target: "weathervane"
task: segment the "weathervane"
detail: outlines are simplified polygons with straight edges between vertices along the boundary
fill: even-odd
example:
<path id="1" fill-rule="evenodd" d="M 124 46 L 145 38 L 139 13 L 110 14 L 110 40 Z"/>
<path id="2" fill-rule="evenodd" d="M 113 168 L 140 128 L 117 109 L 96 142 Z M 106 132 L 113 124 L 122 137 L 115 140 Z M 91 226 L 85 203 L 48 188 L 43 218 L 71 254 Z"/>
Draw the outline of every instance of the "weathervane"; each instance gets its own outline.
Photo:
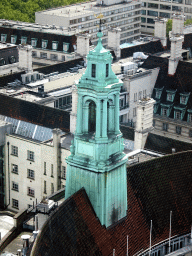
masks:
<path id="1" fill-rule="evenodd" d="M 100 19 L 99 30 L 99 32 L 101 32 L 101 28 L 102 20 L 101 20 L 104 16 L 101 12 L 100 10 L 100 14 L 97 16 L 95 15 L 97 19 Z"/>

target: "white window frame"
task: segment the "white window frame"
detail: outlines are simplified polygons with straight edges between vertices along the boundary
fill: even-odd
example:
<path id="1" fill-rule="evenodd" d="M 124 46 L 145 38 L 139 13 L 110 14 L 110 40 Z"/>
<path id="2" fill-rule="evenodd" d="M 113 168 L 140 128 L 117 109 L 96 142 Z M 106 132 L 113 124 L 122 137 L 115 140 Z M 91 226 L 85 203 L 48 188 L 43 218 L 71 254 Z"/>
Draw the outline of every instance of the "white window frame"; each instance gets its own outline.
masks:
<path id="1" fill-rule="evenodd" d="M 62 179 L 66 180 L 66 167 L 64 166 L 62 166 L 62 170 L 61 177 Z"/>
<path id="2" fill-rule="evenodd" d="M 134 102 L 137 102 L 137 93 L 134 93 Z"/>
<path id="3" fill-rule="evenodd" d="M 51 194 L 55 193 L 54 192 L 54 183 L 51 183 Z"/>
<path id="4" fill-rule="evenodd" d="M 4 43 L 6 42 L 7 38 L 7 34 L 1 34 L 1 42 Z"/>
<path id="5" fill-rule="evenodd" d="M 175 111 L 175 118 L 177 119 L 181 119 L 181 112 L 179 111 Z"/>
<path id="6" fill-rule="evenodd" d="M 18 147 L 17 146 L 13 146 L 12 144 L 11 149 L 11 154 L 15 156 L 18 156 Z"/>
<path id="7" fill-rule="evenodd" d="M 136 108 L 137 107 L 133 108 L 133 117 L 137 116 L 136 115 Z"/>
<path id="8" fill-rule="evenodd" d="M 167 116 L 168 112 L 168 109 L 166 108 L 162 108 L 162 116 Z"/>
<path id="9" fill-rule="evenodd" d="M 12 198 L 12 207 L 18 209 L 19 209 L 19 201 L 15 199 Z"/>
<path id="10" fill-rule="evenodd" d="M 33 188 L 29 187 L 27 187 L 27 195 L 33 197 L 35 197 L 35 190 Z"/>
<path id="11" fill-rule="evenodd" d="M 36 47 L 37 45 L 37 38 L 31 38 L 31 45 L 32 47 Z"/>
<path id="12" fill-rule="evenodd" d="M 52 50 L 57 51 L 58 47 L 58 41 L 52 41 Z"/>
<path id="13" fill-rule="evenodd" d="M 47 194 L 47 183 L 45 179 L 44 182 L 44 194 Z"/>
<path id="14" fill-rule="evenodd" d="M 33 179 L 34 181 L 35 177 L 35 171 L 31 169 L 27 169 L 27 176 L 29 179 Z"/>
<path id="15" fill-rule="evenodd" d="M 48 40 L 46 40 L 42 39 L 42 45 L 41 43 L 42 49 L 46 49 L 48 44 Z"/>
<path id="16" fill-rule="evenodd" d="M 12 44 L 16 44 L 17 39 L 17 35 L 11 35 L 11 42 Z"/>
<path id="17" fill-rule="evenodd" d="M 69 43 L 63 42 L 63 52 L 67 53 L 69 50 Z"/>
<path id="18" fill-rule="evenodd" d="M 19 189 L 19 184 L 16 182 L 12 181 L 12 190 L 17 191 L 18 193 Z"/>
<path id="19" fill-rule="evenodd" d="M 12 164 L 12 173 L 18 174 L 18 165 L 14 164 Z"/>
<path id="20" fill-rule="evenodd" d="M 21 44 L 26 44 L 27 42 L 27 37 L 21 36 Z"/>
<path id="21" fill-rule="evenodd" d="M 34 152 L 29 150 L 27 150 L 27 160 L 34 161 Z"/>

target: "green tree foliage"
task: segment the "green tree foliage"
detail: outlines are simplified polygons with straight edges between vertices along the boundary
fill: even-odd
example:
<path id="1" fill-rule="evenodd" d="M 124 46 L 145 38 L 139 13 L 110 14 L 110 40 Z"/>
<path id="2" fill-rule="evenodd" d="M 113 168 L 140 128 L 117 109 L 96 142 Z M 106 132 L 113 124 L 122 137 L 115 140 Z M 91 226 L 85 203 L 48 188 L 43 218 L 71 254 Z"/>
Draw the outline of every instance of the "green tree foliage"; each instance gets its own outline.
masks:
<path id="1" fill-rule="evenodd" d="M 166 36 L 169 37 L 169 31 L 173 30 L 172 29 L 172 21 L 173 20 L 169 19 L 166 24 Z"/>
<path id="2" fill-rule="evenodd" d="M 184 25 L 188 25 L 192 24 L 192 19 L 187 19 L 184 23 Z"/>
<path id="3" fill-rule="evenodd" d="M 68 5 L 71 4 L 78 2 L 82 2 L 82 0 L 4 0 L 0 2 L 0 19 L 16 20 L 28 22 L 35 22 L 35 12 L 46 9 L 55 7 Z"/>

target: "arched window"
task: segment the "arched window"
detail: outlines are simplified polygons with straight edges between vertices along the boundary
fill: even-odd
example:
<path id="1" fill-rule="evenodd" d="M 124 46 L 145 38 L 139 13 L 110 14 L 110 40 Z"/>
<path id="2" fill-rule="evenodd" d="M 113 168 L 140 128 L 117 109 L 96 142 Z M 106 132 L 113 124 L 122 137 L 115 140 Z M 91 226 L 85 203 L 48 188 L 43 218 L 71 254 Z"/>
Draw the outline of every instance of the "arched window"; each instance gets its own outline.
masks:
<path id="1" fill-rule="evenodd" d="M 96 130 L 96 105 L 92 100 L 89 105 L 89 129 L 88 127 L 89 131 L 90 132 L 95 132 Z"/>

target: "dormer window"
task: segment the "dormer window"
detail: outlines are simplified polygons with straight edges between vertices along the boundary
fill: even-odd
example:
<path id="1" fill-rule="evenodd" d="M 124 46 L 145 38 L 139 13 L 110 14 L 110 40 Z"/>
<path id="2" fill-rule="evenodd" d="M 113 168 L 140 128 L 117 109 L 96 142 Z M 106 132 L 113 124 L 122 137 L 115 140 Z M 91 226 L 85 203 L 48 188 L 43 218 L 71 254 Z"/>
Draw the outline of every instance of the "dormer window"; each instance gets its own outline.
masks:
<path id="1" fill-rule="evenodd" d="M 160 99 L 162 94 L 163 88 L 155 88 L 156 94 L 155 92 L 155 97 L 156 99 Z"/>
<path id="2" fill-rule="evenodd" d="M 21 44 L 26 44 L 27 42 L 27 37 L 23 37 L 22 35 L 21 40 Z"/>
<path id="3" fill-rule="evenodd" d="M 154 107 L 154 113 L 158 113 L 157 112 L 159 105 L 160 104 L 155 104 Z"/>
<path id="4" fill-rule="evenodd" d="M 63 42 L 63 52 L 67 53 L 69 49 L 69 43 L 67 43 Z"/>
<path id="5" fill-rule="evenodd" d="M 16 44 L 17 39 L 17 35 L 11 35 L 11 42 L 12 44 Z"/>
<path id="6" fill-rule="evenodd" d="M 174 97 L 175 97 L 176 90 L 174 91 L 167 91 L 167 101 L 172 102 L 174 101 Z"/>
<path id="7" fill-rule="evenodd" d="M 32 38 L 31 41 L 31 45 L 32 47 L 36 47 L 37 45 L 37 39 L 36 38 Z"/>
<path id="8" fill-rule="evenodd" d="M 1 34 L 1 42 L 4 43 L 6 42 L 7 36 L 6 34 Z"/>
<path id="9" fill-rule="evenodd" d="M 168 109 L 166 108 L 162 108 L 162 116 L 167 116 L 168 114 Z"/>
<path id="10" fill-rule="evenodd" d="M 95 78 L 96 76 L 96 64 L 92 64 L 92 77 Z"/>
<path id="11" fill-rule="evenodd" d="M 168 92 L 167 97 L 167 101 L 172 101 L 172 94 L 169 94 Z"/>
<path id="12" fill-rule="evenodd" d="M 52 44 L 52 50 L 55 50 L 56 51 L 58 47 L 58 42 L 57 41 L 53 41 Z"/>
<path id="13" fill-rule="evenodd" d="M 180 104 L 186 105 L 189 98 L 190 93 L 180 93 Z"/>
<path id="14" fill-rule="evenodd" d="M 109 75 L 109 64 L 106 64 L 106 77 L 110 76 Z"/>
<path id="15" fill-rule="evenodd" d="M 42 40 L 42 48 L 45 49 L 46 49 L 48 44 L 48 40 Z"/>
<path id="16" fill-rule="evenodd" d="M 185 110 L 186 112 L 185 107 L 178 106 L 174 106 L 174 119 L 177 119 L 181 120 L 184 118 Z"/>

